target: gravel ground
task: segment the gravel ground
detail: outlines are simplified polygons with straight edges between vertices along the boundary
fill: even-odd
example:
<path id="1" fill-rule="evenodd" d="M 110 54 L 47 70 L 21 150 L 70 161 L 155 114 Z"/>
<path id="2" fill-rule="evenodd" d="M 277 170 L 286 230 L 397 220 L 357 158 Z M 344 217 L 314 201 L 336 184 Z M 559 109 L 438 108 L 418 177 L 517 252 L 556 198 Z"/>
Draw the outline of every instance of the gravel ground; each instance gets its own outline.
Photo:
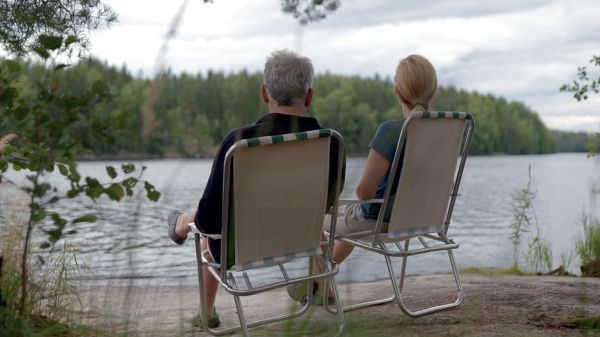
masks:
<path id="1" fill-rule="evenodd" d="M 411 318 L 403 314 L 395 303 L 383 305 L 346 313 L 346 336 L 600 336 L 600 278 L 588 278 L 539 276 L 491 276 L 467 275 L 462 278 L 465 291 L 464 304 L 458 308 L 418 318 Z M 198 293 L 196 287 L 188 286 L 140 287 L 109 286 L 91 288 L 80 292 L 81 302 L 85 310 L 78 321 L 87 324 L 95 324 L 108 329 L 110 336 L 125 332 L 131 336 L 209 336 L 193 325 L 192 320 L 198 308 Z M 253 336 L 333 336 L 337 330 L 337 316 L 329 314 L 321 307 L 315 307 L 302 317 L 250 330 Z M 414 276 L 408 279 L 405 288 L 407 305 L 413 308 L 439 300 L 451 301 L 454 294 L 449 275 Z M 288 312 L 296 307 L 283 288 L 264 294 L 243 299 L 245 312 L 249 320 L 269 313 Z M 341 300 L 345 305 L 366 299 L 382 298 L 391 295 L 389 280 L 376 282 L 344 284 L 339 285 Z M 225 326 L 235 324 L 237 319 L 232 298 L 220 290 L 216 307 Z M 587 324 L 582 318 L 595 319 L 595 328 L 586 328 Z"/>

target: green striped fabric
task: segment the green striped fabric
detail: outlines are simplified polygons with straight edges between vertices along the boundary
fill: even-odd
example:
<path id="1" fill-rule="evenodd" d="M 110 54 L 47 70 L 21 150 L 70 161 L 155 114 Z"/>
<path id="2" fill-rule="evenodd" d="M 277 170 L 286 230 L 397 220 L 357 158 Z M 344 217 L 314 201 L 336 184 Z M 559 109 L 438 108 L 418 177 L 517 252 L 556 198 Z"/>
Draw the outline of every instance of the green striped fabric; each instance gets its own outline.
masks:
<path id="1" fill-rule="evenodd" d="M 418 118 L 429 119 L 443 118 L 456 119 L 472 119 L 472 116 L 468 113 L 464 112 L 444 111 L 425 111 L 421 112 L 414 112 L 410 115 Z"/>
<path id="2" fill-rule="evenodd" d="M 275 144 L 293 141 L 321 138 L 329 137 L 332 133 L 330 129 L 321 129 L 315 130 L 302 132 L 279 135 L 261 137 L 245 139 L 238 142 L 239 146 L 244 147 L 253 147 L 257 146 Z"/>

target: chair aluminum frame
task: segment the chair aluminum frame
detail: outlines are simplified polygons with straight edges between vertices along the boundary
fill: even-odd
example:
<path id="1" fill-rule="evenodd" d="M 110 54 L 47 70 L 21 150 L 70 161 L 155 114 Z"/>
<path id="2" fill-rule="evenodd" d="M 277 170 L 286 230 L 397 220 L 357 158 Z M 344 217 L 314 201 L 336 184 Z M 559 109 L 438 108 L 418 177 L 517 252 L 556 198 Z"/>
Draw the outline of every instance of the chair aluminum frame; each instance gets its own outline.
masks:
<path id="1" fill-rule="evenodd" d="M 401 311 L 410 317 L 417 317 L 456 307 L 462 304 L 464 297 L 464 293 L 459 274 L 452 251 L 460 246 L 459 244 L 448 238 L 447 234 L 466 161 L 472 140 L 475 124 L 472 115 L 466 113 L 424 112 L 428 114 L 438 114 L 435 118 L 465 118 L 465 127 L 463 134 L 459 166 L 454 178 L 454 184 L 451 191 L 450 199 L 445 218 L 443 231 L 436 233 L 425 233 L 397 238 L 391 238 L 379 230 L 383 225 L 385 213 L 389 201 L 393 183 L 387 185 L 383 199 L 359 200 L 344 199 L 340 201 L 340 205 L 347 205 L 361 203 L 381 203 L 380 212 L 374 229 L 366 233 L 361 233 L 357 236 L 350 235 L 336 238 L 352 245 L 384 256 L 388 270 L 394 293 L 391 297 L 354 304 L 344 307 L 345 312 L 367 307 L 385 304 L 396 301 Z M 418 310 L 412 310 L 407 307 L 402 297 L 408 257 L 436 251 L 447 251 L 457 289 L 456 299 L 452 302 L 437 305 Z M 395 177 L 403 147 L 407 140 L 407 129 L 411 122 L 419 118 L 424 118 L 422 113 L 412 113 L 406 120 L 402 127 L 396 150 L 394 160 L 389 171 L 390 182 Z M 402 257 L 401 271 L 398 280 L 396 280 L 391 257 Z M 420 248 L 410 249 L 410 240 L 415 239 L 421 244 Z M 326 309 L 330 312 L 337 312 L 325 303 Z M 365 241 L 359 238 L 372 237 L 372 240 Z M 392 249 L 389 249 L 386 243 L 393 243 Z M 426 114 L 426 118 L 433 118 Z M 433 240 L 435 245 L 430 244 Z"/>
<path id="2" fill-rule="evenodd" d="M 322 279 L 330 280 L 332 287 L 336 304 L 336 310 L 330 312 L 339 316 L 340 324 L 336 336 L 341 336 L 345 328 L 345 320 L 334 278 L 340 268 L 331 258 L 334 239 L 332 235 L 327 241 L 320 244 L 327 244 L 328 248 L 325 253 L 308 257 L 308 276 L 290 278 L 284 264 L 294 259 L 272 263 L 268 266 L 278 266 L 284 280 L 274 283 L 257 287 L 253 286 L 245 269 L 242 274 L 246 288 L 242 289 L 237 284 L 233 273 L 228 268 L 227 259 L 228 236 L 229 202 L 233 156 L 236 151 L 247 146 L 246 140 L 242 140 L 235 143 L 228 151 L 225 157 L 223 185 L 222 214 L 222 231 L 221 235 L 204 234 L 198 231 L 194 225 L 190 224 L 195 236 L 196 253 L 200 294 L 200 318 L 206 331 L 217 336 L 234 333 L 241 330 L 244 337 L 249 335 L 248 329 L 266 324 L 294 318 L 306 313 L 311 306 L 312 298 L 312 280 Z M 288 314 L 247 322 L 244 313 L 240 297 L 248 296 L 301 282 L 307 282 L 307 302 L 298 310 Z M 217 280 L 221 287 L 234 297 L 236 307 L 240 324 L 232 327 L 217 329 L 207 328 L 208 311 L 204 289 L 203 278 L 205 271 L 203 267 Z M 339 146 L 338 155 L 337 178 L 335 186 L 335 196 L 339 195 L 344 153 L 344 145 L 342 136 L 334 130 L 328 129 L 322 129 L 317 131 L 329 133 L 328 137 L 337 139 Z M 221 240 L 221 263 L 213 263 L 208 251 L 201 251 L 200 241 L 202 236 Z M 315 261 L 320 259 L 321 273 L 313 274 L 312 267 Z M 335 198 L 331 210 L 332 214 L 337 214 L 339 199 Z M 286 139 L 289 135 L 282 135 L 283 142 L 296 141 Z M 335 220 L 330 228 L 335 232 Z M 270 138 L 269 136 L 256 138 L 254 140 Z M 234 235 L 233 240 L 237 240 Z"/>

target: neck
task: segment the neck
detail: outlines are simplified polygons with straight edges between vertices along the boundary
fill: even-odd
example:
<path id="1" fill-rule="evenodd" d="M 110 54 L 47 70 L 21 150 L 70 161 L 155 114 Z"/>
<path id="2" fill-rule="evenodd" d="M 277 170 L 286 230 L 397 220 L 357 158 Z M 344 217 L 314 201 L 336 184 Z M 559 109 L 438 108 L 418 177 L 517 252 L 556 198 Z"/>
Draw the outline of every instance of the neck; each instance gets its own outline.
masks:
<path id="1" fill-rule="evenodd" d="M 269 105 L 269 113 L 278 113 L 290 115 L 302 116 L 306 116 L 307 109 L 306 107 L 294 106 L 281 106 L 275 105 L 273 106 Z"/>

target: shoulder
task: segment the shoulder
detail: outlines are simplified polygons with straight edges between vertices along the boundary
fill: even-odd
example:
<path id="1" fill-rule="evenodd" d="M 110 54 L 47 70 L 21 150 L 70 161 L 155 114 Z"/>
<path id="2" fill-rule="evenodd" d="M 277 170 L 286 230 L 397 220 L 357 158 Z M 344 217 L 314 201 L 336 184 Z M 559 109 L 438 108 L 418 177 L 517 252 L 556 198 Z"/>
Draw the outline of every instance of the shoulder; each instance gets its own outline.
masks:
<path id="1" fill-rule="evenodd" d="M 393 138 L 397 138 L 400 133 L 405 120 L 403 117 L 403 119 L 386 121 L 380 124 L 378 127 L 374 138 L 386 138 L 390 137 Z"/>
<path id="2" fill-rule="evenodd" d="M 378 131 L 380 130 L 386 132 L 392 131 L 396 131 L 396 130 L 400 131 L 404 123 L 405 119 L 403 117 L 402 119 L 385 121 L 378 126 Z"/>

